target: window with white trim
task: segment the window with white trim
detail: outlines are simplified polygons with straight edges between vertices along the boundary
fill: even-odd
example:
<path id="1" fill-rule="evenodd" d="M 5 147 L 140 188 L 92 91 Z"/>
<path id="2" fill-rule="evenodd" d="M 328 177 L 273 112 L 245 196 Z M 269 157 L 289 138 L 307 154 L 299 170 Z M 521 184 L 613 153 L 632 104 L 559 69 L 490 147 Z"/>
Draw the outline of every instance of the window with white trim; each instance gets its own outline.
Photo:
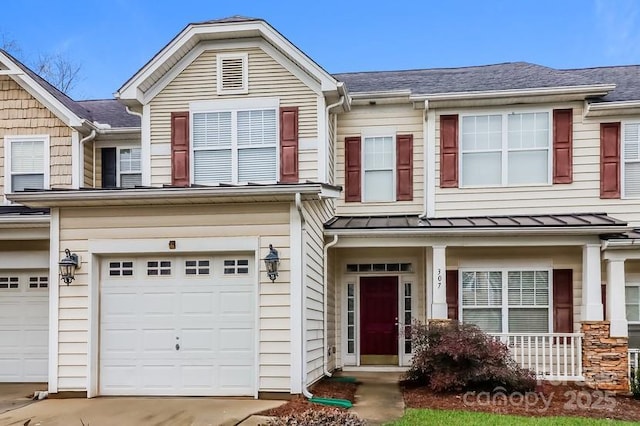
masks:
<path id="1" fill-rule="evenodd" d="M 217 54 L 217 94 L 244 94 L 248 93 L 248 54 L 244 53 L 238 54 Z"/>
<path id="2" fill-rule="evenodd" d="M 548 184 L 550 180 L 551 149 L 550 148 L 551 132 L 549 112 L 526 112 L 524 113 L 504 113 L 481 115 L 467 115 L 461 117 L 460 138 L 461 186 L 494 186 Z"/>
<path id="3" fill-rule="evenodd" d="M 243 109 L 215 111 L 192 111 L 192 145 L 193 155 L 192 180 L 195 184 L 208 185 L 223 183 L 235 184 L 252 182 L 257 183 L 276 183 L 278 162 L 277 154 L 278 134 L 277 105 L 272 107 L 259 107 Z"/>
<path id="4" fill-rule="evenodd" d="M 118 169 L 117 174 L 119 187 L 127 188 L 131 188 L 142 185 L 141 160 L 141 148 L 126 147 L 128 148 L 118 148 Z"/>
<path id="5" fill-rule="evenodd" d="M 622 153 L 623 159 L 622 164 L 623 174 L 623 196 L 626 198 L 635 198 L 640 197 L 640 123 L 625 123 L 623 126 L 623 146 Z"/>
<path id="6" fill-rule="evenodd" d="M 383 202 L 395 200 L 395 136 L 375 136 L 375 137 L 363 137 L 363 201 L 368 202 Z"/>
<path id="7" fill-rule="evenodd" d="M 551 317 L 551 297 L 550 270 L 486 270 L 484 271 L 461 271 L 461 280 L 462 309 L 461 316 L 463 322 L 475 324 L 486 332 L 501 333 L 548 333 L 550 329 Z"/>
<path id="8" fill-rule="evenodd" d="M 48 187 L 49 183 L 49 136 L 5 136 L 5 179 L 5 193 L 21 191 L 27 189 L 44 189 Z"/>
<path id="9" fill-rule="evenodd" d="M 625 289 L 625 294 L 626 316 L 627 321 L 636 323 L 640 323 L 640 282 L 635 282 L 633 283 L 627 283 Z"/>

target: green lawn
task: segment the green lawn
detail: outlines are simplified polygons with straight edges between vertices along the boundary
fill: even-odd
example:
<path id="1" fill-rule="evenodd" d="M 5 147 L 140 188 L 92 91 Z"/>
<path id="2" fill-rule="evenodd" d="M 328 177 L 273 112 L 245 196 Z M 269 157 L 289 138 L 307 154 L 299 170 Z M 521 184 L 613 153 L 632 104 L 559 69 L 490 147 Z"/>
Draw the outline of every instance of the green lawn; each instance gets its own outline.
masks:
<path id="1" fill-rule="evenodd" d="M 464 411 L 433 410 L 427 409 L 407 409 L 404 416 L 400 419 L 386 425 L 390 426 L 442 425 L 444 426 L 473 425 L 510 426 L 517 425 L 548 426 L 597 426 L 614 425 L 616 426 L 637 425 L 637 423 L 601 419 L 592 419 L 572 417 L 523 417 Z"/>

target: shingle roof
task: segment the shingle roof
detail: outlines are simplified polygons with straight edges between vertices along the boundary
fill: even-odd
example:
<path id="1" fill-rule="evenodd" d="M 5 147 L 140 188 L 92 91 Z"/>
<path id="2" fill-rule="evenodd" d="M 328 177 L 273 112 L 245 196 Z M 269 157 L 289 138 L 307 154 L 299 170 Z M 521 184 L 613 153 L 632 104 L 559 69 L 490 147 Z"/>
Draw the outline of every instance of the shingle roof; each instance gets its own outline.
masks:
<path id="1" fill-rule="evenodd" d="M 333 218 L 325 224 L 325 228 L 330 230 L 345 229 L 361 229 L 424 228 L 437 229 L 492 228 L 564 228 L 569 227 L 573 228 L 580 227 L 626 227 L 626 222 L 610 217 L 605 213 L 582 213 L 578 214 L 517 215 L 507 216 L 479 216 L 440 218 L 422 218 L 411 215 L 389 216 L 338 216 Z"/>
<path id="2" fill-rule="evenodd" d="M 501 90 L 587 85 L 597 83 L 607 83 L 596 76 L 584 76 L 579 73 L 564 71 L 525 62 L 513 62 L 500 64 L 455 68 L 444 68 L 397 71 L 363 72 L 335 74 L 334 77 L 346 83 L 351 92 L 367 92 L 409 90 L 416 94 L 433 94 L 459 92 Z"/>
<path id="3" fill-rule="evenodd" d="M 79 117 L 86 119 L 90 119 L 90 113 L 75 101 L 52 85 L 6 51 L 1 49 L 0 52 L 10 58 L 23 72 L 33 79 L 57 100 Z"/>
<path id="4" fill-rule="evenodd" d="M 75 101 L 52 85 L 14 57 L 4 50 L 0 49 L 0 51 L 8 57 L 26 74 L 33 79 L 52 96 L 80 118 L 85 119 L 91 122 L 97 122 L 103 124 L 108 124 L 112 127 L 116 128 L 123 127 L 140 127 L 140 118 L 127 113 L 124 106 L 114 99 L 83 101 Z"/>
<path id="5" fill-rule="evenodd" d="M 209 24 L 226 23 L 246 22 L 257 21 L 264 21 L 263 19 L 259 18 L 248 17 L 240 15 L 233 15 L 233 16 L 217 19 L 190 24 L 193 25 Z"/>
<path id="6" fill-rule="evenodd" d="M 640 99 L 640 65 L 630 65 L 628 66 L 617 66 L 567 70 L 569 72 L 579 74 L 585 77 L 595 79 L 606 82 L 611 82 L 616 84 L 616 88 L 611 92 L 605 96 L 597 99 L 596 102 L 604 102 L 634 100 Z"/>
<path id="7" fill-rule="evenodd" d="M 125 105 L 114 99 L 107 99 L 105 100 L 86 100 L 76 102 L 89 111 L 93 121 L 104 124 L 108 124 L 112 127 L 117 128 L 121 128 L 140 127 L 141 123 L 140 117 L 127 113 Z"/>

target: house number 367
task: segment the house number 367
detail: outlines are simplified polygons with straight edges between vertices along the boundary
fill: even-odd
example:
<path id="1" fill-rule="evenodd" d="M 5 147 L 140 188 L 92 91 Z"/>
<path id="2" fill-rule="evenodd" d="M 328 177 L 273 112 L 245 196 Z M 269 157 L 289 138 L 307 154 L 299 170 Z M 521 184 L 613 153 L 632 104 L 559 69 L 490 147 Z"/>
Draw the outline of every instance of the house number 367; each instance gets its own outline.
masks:
<path id="1" fill-rule="evenodd" d="M 442 274 L 441 269 L 437 269 L 436 279 L 437 281 L 437 287 L 440 288 L 442 284 Z"/>

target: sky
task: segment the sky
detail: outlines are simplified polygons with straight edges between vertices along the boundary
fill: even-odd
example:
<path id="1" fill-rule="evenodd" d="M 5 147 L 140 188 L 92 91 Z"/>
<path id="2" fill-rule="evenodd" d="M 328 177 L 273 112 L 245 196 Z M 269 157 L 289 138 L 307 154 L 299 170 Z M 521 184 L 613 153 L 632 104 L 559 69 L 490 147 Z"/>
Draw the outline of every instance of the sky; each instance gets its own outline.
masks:
<path id="1" fill-rule="evenodd" d="M 79 82 L 71 94 L 74 99 L 107 99 L 189 23 L 240 15 L 264 19 L 330 73 L 468 66 L 518 61 L 525 61 L 556 68 L 577 68 L 612 65 L 640 64 L 640 0 L 376 0 L 271 1 L 247 0 L 14 0 L 3 2 L 0 17 L 0 41 L 12 41 L 20 48 L 16 56 L 28 64 L 42 54 L 63 54 L 81 66 Z"/>

